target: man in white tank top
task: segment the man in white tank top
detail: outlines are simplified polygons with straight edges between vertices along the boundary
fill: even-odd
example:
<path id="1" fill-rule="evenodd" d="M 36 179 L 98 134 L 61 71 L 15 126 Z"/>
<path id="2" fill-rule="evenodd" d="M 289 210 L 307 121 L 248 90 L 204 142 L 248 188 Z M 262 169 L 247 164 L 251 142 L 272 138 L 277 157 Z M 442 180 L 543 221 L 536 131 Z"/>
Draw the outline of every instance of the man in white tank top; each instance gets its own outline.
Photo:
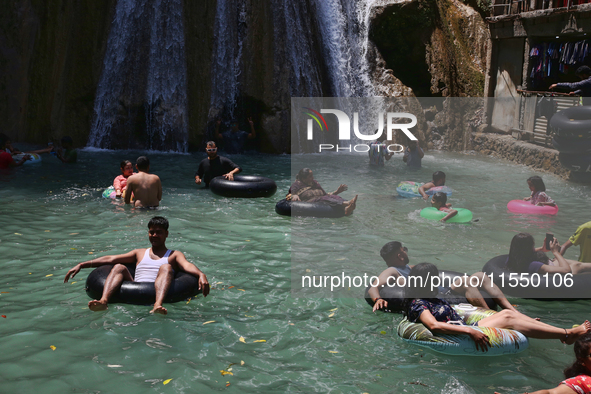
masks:
<path id="1" fill-rule="evenodd" d="M 167 310 L 162 305 L 174 276 L 175 270 L 189 273 L 199 279 L 199 288 L 206 297 L 209 292 L 209 284 L 204 273 L 186 259 L 183 252 L 168 250 L 165 244 L 168 233 L 169 222 L 163 217 L 153 217 L 148 224 L 149 232 L 149 241 L 153 247 L 146 249 L 136 249 L 126 254 L 105 256 L 78 264 L 67 273 L 64 283 L 75 276 L 82 268 L 89 268 L 104 265 L 114 265 L 105 282 L 102 296 L 100 300 L 93 300 L 88 303 L 89 308 L 94 311 L 107 310 L 109 298 L 119 290 L 123 281 L 154 282 L 156 294 L 156 300 L 150 313 L 167 314 Z M 131 264 L 136 263 L 135 279 L 124 264 Z"/>

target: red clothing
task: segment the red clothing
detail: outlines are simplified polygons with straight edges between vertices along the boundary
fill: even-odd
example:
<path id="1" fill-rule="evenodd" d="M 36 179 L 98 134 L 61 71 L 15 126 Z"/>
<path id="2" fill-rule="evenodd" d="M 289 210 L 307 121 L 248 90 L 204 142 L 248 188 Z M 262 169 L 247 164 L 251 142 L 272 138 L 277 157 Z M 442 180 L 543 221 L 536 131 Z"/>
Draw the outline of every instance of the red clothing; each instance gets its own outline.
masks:
<path id="1" fill-rule="evenodd" d="M 115 190 L 119 189 L 122 191 L 126 189 L 127 183 L 128 178 L 127 178 L 122 175 L 120 175 L 116 177 L 113 182 L 113 186 L 115 189 Z"/>
<path id="2" fill-rule="evenodd" d="M 575 377 L 564 380 L 561 384 L 565 384 L 574 391 L 578 394 L 591 394 L 591 377 L 584 375 L 580 375 Z"/>
<path id="3" fill-rule="evenodd" d="M 14 159 L 13 159 L 11 154 L 5 151 L 0 151 L 0 169 L 4 169 L 9 168 L 10 164 L 14 162 Z"/>

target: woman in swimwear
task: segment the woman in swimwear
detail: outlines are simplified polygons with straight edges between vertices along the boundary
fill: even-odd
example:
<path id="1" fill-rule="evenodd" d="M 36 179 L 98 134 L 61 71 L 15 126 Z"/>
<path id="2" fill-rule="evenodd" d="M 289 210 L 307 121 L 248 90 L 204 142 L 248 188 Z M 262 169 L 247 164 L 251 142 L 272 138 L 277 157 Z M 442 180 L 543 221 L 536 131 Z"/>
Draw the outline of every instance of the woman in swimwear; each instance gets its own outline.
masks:
<path id="1" fill-rule="evenodd" d="M 568 367 L 563 371 L 565 379 L 561 384 L 553 389 L 547 390 L 541 390 L 526 394 L 591 394 L 591 334 L 588 333 L 580 337 L 574 344 L 574 350 L 576 358 L 572 365 Z M 500 394 L 496 392 L 494 394 Z"/>
<path id="2" fill-rule="evenodd" d="M 469 335 L 476 344 L 477 348 L 486 351 L 490 343 L 487 335 L 466 325 L 464 321 L 455 311 L 447 301 L 437 298 L 438 287 L 431 289 L 432 282 L 428 281 L 432 277 L 439 276 L 439 271 L 435 265 L 428 263 L 420 263 L 412 268 L 409 277 L 417 278 L 416 282 L 417 286 L 407 288 L 407 299 L 406 312 L 408 320 L 415 323 L 420 322 L 433 332 L 449 334 L 462 334 Z M 558 339 L 567 344 L 573 344 L 577 339 L 591 330 L 591 323 L 587 320 L 575 328 L 568 329 L 555 327 L 509 309 L 505 309 L 473 324 L 482 327 L 489 327 L 511 329 L 518 331 L 528 337 L 543 339 Z M 460 325 L 447 324 L 452 322 Z"/>
<path id="3" fill-rule="evenodd" d="M 333 193 L 326 193 L 319 183 L 314 179 L 312 170 L 308 168 L 304 168 L 299 171 L 295 181 L 289 189 L 289 194 L 291 194 L 291 201 L 315 202 L 324 203 L 330 205 L 342 207 L 344 209 L 345 215 L 351 215 L 356 207 L 357 195 L 352 199 L 346 202 L 344 199 L 336 195 L 348 189 L 347 185 L 341 184 Z"/>

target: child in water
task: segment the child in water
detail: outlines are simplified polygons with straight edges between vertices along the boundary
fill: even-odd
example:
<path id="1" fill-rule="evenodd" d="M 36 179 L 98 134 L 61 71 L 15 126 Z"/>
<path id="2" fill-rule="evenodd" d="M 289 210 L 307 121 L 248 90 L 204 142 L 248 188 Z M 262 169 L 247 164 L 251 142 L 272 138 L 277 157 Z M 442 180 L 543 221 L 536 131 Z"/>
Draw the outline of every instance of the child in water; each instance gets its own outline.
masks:
<path id="1" fill-rule="evenodd" d="M 57 158 L 64 163 L 76 163 L 77 159 L 77 151 L 73 147 L 73 139 L 69 136 L 64 136 L 61 140 L 62 147 L 58 149 L 57 154 Z"/>
<path id="2" fill-rule="evenodd" d="M 531 204 L 538 206 L 556 206 L 556 204 L 545 192 L 546 188 L 544 183 L 541 177 L 537 176 L 532 176 L 526 180 L 531 191 L 531 196 L 523 199 L 525 201 L 531 201 Z"/>
<path id="3" fill-rule="evenodd" d="M 448 214 L 439 221 L 444 222 L 458 214 L 458 211 L 454 209 L 451 209 L 451 204 L 447 202 L 447 195 L 442 192 L 438 192 L 433 195 L 431 201 L 431 205 L 438 210 Z"/>
<path id="4" fill-rule="evenodd" d="M 444 186 L 445 185 L 446 177 L 445 173 L 442 171 L 437 171 L 433 173 L 431 182 L 428 182 L 419 187 L 418 191 L 422 196 L 424 200 L 428 200 L 428 196 L 426 193 L 426 191 L 434 187 L 440 186 Z"/>
<path id="5" fill-rule="evenodd" d="M 116 177 L 113 182 L 113 186 L 115 190 L 116 194 L 116 198 L 120 198 L 125 196 L 125 191 L 127 187 L 127 181 L 129 176 L 133 175 L 133 167 L 132 163 L 128 160 L 125 160 L 120 163 L 121 173 L 123 174 Z"/>

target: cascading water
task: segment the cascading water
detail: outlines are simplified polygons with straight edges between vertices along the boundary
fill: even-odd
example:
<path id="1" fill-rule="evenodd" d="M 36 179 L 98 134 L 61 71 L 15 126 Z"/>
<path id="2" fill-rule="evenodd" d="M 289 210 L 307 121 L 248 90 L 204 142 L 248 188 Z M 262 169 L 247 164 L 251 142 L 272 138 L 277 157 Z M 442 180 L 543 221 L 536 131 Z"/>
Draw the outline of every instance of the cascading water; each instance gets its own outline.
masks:
<path id="1" fill-rule="evenodd" d="M 352 1 L 348 0 L 313 0 L 307 1 L 271 0 L 271 14 L 273 19 L 275 80 L 278 87 L 289 86 L 278 90 L 293 97 L 375 97 L 375 90 L 371 82 L 368 55 L 368 15 L 375 0 Z M 214 32 L 215 41 L 212 62 L 212 86 L 210 104 L 209 121 L 221 116 L 226 119 L 235 116 L 237 101 L 243 93 L 240 78 L 243 68 L 243 41 L 248 34 L 248 16 L 245 12 L 245 0 L 218 0 L 217 5 Z M 289 103 L 289 97 L 275 99 L 280 103 Z"/>
<path id="2" fill-rule="evenodd" d="M 345 0 L 315 0 L 316 13 L 326 65 L 327 72 L 330 77 L 331 95 L 335 97 L 367 97 L 374 96 L 374 90 L 369 77 L 369 66 L 367 57 L 368 35 L 367 25 L 368 21 L 365 15 L 368 11 L 368 4 L 373 1 L 359 1 L 353 2 Z"/>
<path id="3" fill-rule="evenodd" d="M 107 149 L 126 149 L 135 148 L 187 152 L 187 88 L 183 20 L 183 6 L 181 0 L 118 0 L 109 37 L 102 72 L 95 99 L 93 124 L 90 132 L 88 146 Z"/>
<path id="4" fill-rule="evenodd" d="M 187 98 L 186 61 L 185 56 L 182 1 L 156 0 L 153 5 L 154 19 L 152 26 L 150 45 L 150 62 L 146 95 L 146 102 L 149 109 L 146 113 L 147 132 L 149 139 L 149 148 L 161 147 L 181 152 L 187 152 L 188 129 L 187 108 Z"/>
<path id="5" fill-rule="evenodd" d="M 239 76 L 241 72 L 243 44 L 246 33 L 246 0 L 218 0 L 214 27 L 215 37 L 212 66 L 212 85 L 209 118 L 212 119 L 222 115 L 228 118 L 233 118 L 239 91 Z"/>

